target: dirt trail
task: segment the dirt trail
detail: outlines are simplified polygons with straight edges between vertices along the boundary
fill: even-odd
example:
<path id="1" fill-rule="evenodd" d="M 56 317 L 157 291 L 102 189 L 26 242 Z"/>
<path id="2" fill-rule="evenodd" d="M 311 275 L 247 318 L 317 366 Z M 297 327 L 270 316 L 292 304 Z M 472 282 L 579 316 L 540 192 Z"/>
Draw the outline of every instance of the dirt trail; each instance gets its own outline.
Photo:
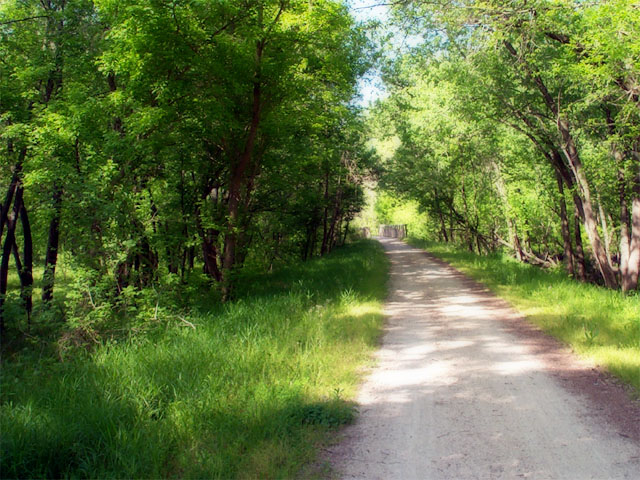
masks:
<path id="1" fill-rule="evenodd" d="M 522 478 L 545 479 L 579 479 L 640 478 L 640 421 L 638 405 L 628 400 L 621 388 L 605 376 L 579 361 L 553 341 L 531 328 L 504 302 L 491 295 L 483 288 L 422 251 L 395 240 L 380 239 L 392 261 L 391 292 L 386 309 L 388 320 L 376 367 L 367 378 L 358 398 L 361 413 L 358 422 L 346 430 L 344 441 L 330 452 L 330 461 L 343 478 L 390 479 L 507 479 Z"/>

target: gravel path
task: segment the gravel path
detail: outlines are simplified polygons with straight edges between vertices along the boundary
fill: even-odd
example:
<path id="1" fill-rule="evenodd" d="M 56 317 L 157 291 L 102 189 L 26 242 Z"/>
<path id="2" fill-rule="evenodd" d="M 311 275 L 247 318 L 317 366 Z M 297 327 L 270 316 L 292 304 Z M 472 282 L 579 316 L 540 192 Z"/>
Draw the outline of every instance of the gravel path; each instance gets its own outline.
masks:
<path id="1" fill-rule="evenodd" d="M 390 479 L 509 479 L 522 478 L 545 479 L 602 479 L 617 478 L 640 479 L 640 410 L 609 377 L 578 360 L 555 342 L 527 325 L 508 305 L 442 262 L 397 240 L 380 239 L 392 262 L 390 295 L 386 308 L 388 320 L 376 367 L 370 373 L 359 394 L 360 418 L 356 424 L 346 429 L 343 441 L 329 452 L 330 461 L 343 478 Z"/>

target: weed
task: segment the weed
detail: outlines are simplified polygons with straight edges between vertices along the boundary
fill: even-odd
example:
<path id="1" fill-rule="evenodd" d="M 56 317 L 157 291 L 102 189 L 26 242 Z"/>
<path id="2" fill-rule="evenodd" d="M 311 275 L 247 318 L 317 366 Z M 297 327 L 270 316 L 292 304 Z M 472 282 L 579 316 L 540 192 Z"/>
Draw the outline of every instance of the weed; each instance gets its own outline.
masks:
<path id="1" fill-rule="evenodd" d="M 96 331 L 78 320 L 68 336 L 46 347 L 36 344 L 3 360 L 0 376 L 0 466 L 3 477 L 45 477 L 154 478 L 163 477 L 234 478 L 285 478 L 295 476 L 301 467 L 314 459 L 318 445 L 332 441 L 332 429 L 352 421 L 356 412 L 351 402 L 358 380 L 357 368 L 365 362 L 376 345 L 380 333 L 387 264 L 380 245 L 368 241 L 345 247 L 325 258 L 291 266 L 267 275 L 248 273 L 239 278 L 238 300 L 222 306 L 198 281 L 180 288 L 191 304 L 187 311 L 179 294 L 159 295 L 151 290 L 149 303 L 130 297 L 122 308 L 131 312 L 134 304 L 140 305 L 136 330 L 128 335 L 96 337 Z M 84 292 L 89 312 L 101 305 L 99 296 Z"/>
<path id="2" fill-rule="evenodd" d="M 584 334 L 588 345 L 592 346 L 596 338 L 600 334 L 600 329 L 598 324 L 593 322 L 584 322 L 583 325 Z"/>

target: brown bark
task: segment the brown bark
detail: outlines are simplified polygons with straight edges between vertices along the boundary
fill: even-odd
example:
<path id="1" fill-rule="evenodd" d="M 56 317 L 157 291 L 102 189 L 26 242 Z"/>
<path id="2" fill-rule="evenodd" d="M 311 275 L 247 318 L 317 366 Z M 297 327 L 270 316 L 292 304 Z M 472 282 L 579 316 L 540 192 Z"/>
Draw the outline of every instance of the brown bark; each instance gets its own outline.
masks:
<path id="1" fill-rule="evenodd" d="M 587 234 L 590 241 L 592 251 L 598 267 L 606 286 L 610 288 L 616 288 L 618 285 L 617 279 L 608 259 L 599 234 L 595 213 L 593 209 L 589 184 L 586 178 L 577 149 L 570 131 L 569 122 L 560 115 L 557 121 L 558 127 L 564 142 L 563 149 L 567 158 L 581 193 L 582 206 L 584 215 L 584 223 Z"/>
<path id="2" fill-rule="evenodd" d="M 440 235 L 441 241 L 448 243 L 449 241 L 447 230 L 445 222 L 444 216 L 441 209 L 439 208 L 438 214 L 440 222 Z"/>
<path id="3" fill-rule="evenodd" d="M 325 254 L 327 250 L 328 235 L 328 231 L 329 199 L 329 181 L 330 177 L 328 169 L 325 173 L 324 184 L 324 202 L 323 225 L 322 241 L 321 245 L 320 254 L 321 256 Z"/>
<path id="4" fill-rule="evenodd" d="M 53 295 L 55 280 L 55 273 L 57 262 L 59 241 L 62 195 L 62 188 L 58 185 L 54 186 L 53 201 L 54 213 L 49 225 L 48 241 L 45 259 L 42 287 L 42 301 L 46 304 L 50 303 L 53 299 Z"/>
<path id="5" fill-rule="evenodd" d="M 519 236 L 517 230 L 515 223 L 511 219 L 507 222 L 510 224 L 511 236 L 513 244 L 513 249 L 515 253 L 517 261 L 524 262 L 524 254 Z"/>
<path id="6" fill-rule="evenodd" d="M 21 185 L 17 185 L 15 192 L 15 197 L 12 210 L 7 215 L 7 219 L 6 223 L 7 231 L 2 250 L 2 255 L 0 258 L 0 330 L 4 330 L 5 326 L 4 305 L 6 297 L 8 282 L 9 259 L 11 255 L 15 242 L 15 231 L 19 214 L 22 207 L 23 191 Z"/>
<path id="7" fill-rule="evenodd" d="M 631 231 L 631 236 L 628 267 L 625 285 L 627 291 L 633 290 L 637 289 L 640 272 L 640 165 L 636 165 L 637 174 L 634 179 L 632 194 Z"/>
<path id="8" fill-rule="evenodd" d="M 21 284 L 21 298 L 26 311 L 29 325 L 31 320 L 32 306 L 33 269 L 33 245 L 31 228 L 27 210 L 23 200 L 20 212 L 20 218 L 22 227 L 23 241 L 23 265 L 18 265 L 19 258 L 17 246 L 14 238 L 14 254 Z"/>
<path id="9" fill-rule="evenodd" d="M 15 165 L 13 171 L 10 183 L 6 193 L 4 203 L 0 207 L 0 242 L 2 238 L 4 229 L 6 224 L 13 199 L 17 188 L 20 182 L 20 177 L 24 160 L 26 156 L 27 148 L 23 147 L 20 152 L 18 160 Z M 12 144 L 8 150 L 12 150 Z"/>
<path id="10" fill-rule="evenodd" d="M 630 247 L 631 239 L 630 235 L 631 231 L 630 218 L 626 196 L 626 188 L 624 176 L 624 172 L 619 169 L 618 176 L 618 187 L 620 210 L 620 272 L 622 288 L 623 291 L 628 291 L 631 286 L 629 280 L 629 265 Z"/>
<path id="11" fill-rule="evenodd" d="M 224 242 L 222 261 L 223 299 L 230 298 L 232 287 L 232 272 L 235 265 L 238 234 L 236 230 L 239 223 L 240 207 L 242 191 L 246 181 L 246 172 L 250 165 L 261 119 L 262 100 L 261 98 L 262 90 L 260 74 L 260 65 L 265 41 L 258 41 L 256 47 L 256 73 L 253 85 L 253 97 L 252 112 L 247 139 L 244 148 L 232 170 L 229 186 L 229 194 L 227 207 L 228 221 Z"/>
<path id="12" fill-rule="evenodd" d="M 604 244 L 604 248 L 608 264 L 611 269 L 615 271 L 611 258 L 611 233 L 609 229 L 609 224 L 611 221 L 611 217 L 605 211 L 599 194 L 597 195 L 598 211 L 598 218 L 602 229 Z M 609 223 L 607 220 L 608 217 Z"/>
<path id="13" fill-rule="evenodd" d="M 334 199 L 333 213 L 331 217 L 331 222 L 328 230 L 325 235 L 326 238 L 323 238 L 323 248 L 321 251 L 321 255 L 328 253 L 333 249 L 336 243 L 336 230 L 339 226 L 342 219 L 342 194 L 341 179 L 338 177 L 338 184 Z"/>
<path id="14" fill-rule="evenodd" d="M 577 194 L 574 198 L 575 205 L 574 216 L 574 227 L 575 249 L 575 270 L 576 276 L 580 281 L 585 282 L 587 281 L 586 266 L 581 233 L 581 225 L 582 221 L 580 211 L 580 204 L 575 200 L 579 200 Z"/>
<path id="15" fill-rule="evenodd" d="M 636 289 L 638 284 L 638 261 L 640 261 L 640 253 L 636 253 L 633 249 L 638 247 L 638 241 L 632 246 L 633 240 L 633 212 L 634 206 L 637 210 L 640 206 L 636 205 L 640 196 L 640 174 L 634 177 L 632 195 L 632 211 L 630 216 L 627 197 L 627 181 L 624 168 L 624 157 L 622 153 L 618 148 L 616 144 L 612 144 L 612 154 L 618 166 L 618 189 L 620 213 L 620 273 L 621 287 L 622 291 L 631 291 Z M 615 135 L 614 124 L 610 111 L 607 110 L 607 117 L 609 128 L 610 135 Z M 636 212 L 636 216 L 640 215 Z"/>
<path id="16" fill-rule="evenodd" d="M 556 169 L 556 178 L 559 194 L 560 215 L 561 223 L 561 231 L 563 242 L 564 259 L 566 268 L 569 275 L 574 276 L 575 273 L 574 268 L 574 256 L 571 241 L 570 231 L 565 198 L 564 193 L 563 180 L 561 175 Z"/>
<path id="17" fill-rule="evenodd" d="M 204 235 L 202 243 L 202 249 L 206 273 L 210 275 L 219 283 L 222 279 L 222 275 L 218 266 L 218 253 L 216 244 L 217 242 L 217 234 L 211 232 Z"/>

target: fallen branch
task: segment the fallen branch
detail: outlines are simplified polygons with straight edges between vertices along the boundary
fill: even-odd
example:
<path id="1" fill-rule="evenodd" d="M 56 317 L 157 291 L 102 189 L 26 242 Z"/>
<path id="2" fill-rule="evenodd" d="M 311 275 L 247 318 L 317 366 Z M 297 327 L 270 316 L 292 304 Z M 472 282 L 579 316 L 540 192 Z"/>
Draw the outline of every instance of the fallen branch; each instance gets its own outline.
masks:
<path id="1" fill-rule="evenodd" d="M 178 317 L 184 324 L 184 325 L 189 327 L 195 330 L 196 328 L 196 326 L 192 323 L 181 316 L 178 316 Z"/>

